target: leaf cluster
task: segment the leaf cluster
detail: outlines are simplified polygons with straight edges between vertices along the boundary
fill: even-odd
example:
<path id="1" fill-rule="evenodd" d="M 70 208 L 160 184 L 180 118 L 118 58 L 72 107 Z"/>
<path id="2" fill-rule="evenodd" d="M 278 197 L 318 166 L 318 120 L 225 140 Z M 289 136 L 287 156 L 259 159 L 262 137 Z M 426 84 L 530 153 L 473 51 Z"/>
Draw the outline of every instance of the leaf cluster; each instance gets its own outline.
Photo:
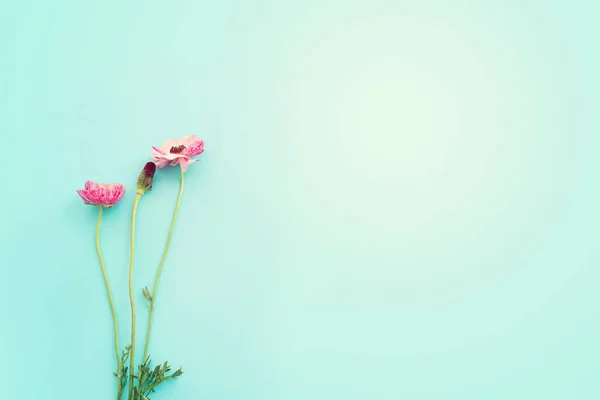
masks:
<path id="1" fill-rule="evenodd" d="M 150 400 L 148 396 L 155 391 L 155 390 L 160 384 L 172 379 L 175 379 L 183 374 L 183 372 L 181 368 L 170 374 L 171 368 L 166 360 L 163 364 L 156 365 L 153 369 L 152 367 L 150 358 L 148 357 L 143 363 L 138 366 L 138 375 L 132 375 L 137 381 L 137 386 L 134 386 L 133 395 L 133 400 Z"/>
<path id="2" fill-rule="evenodd" d="M 120 399 L 124 390 L 127 385 L 128 377 L 128 368 L 126 365 L 130 355 L 131 346 L 129 345 L 122 351 L 121 358 L 121 370 L 114 374 L 120 381 L 118 396 L 117 398 Z"/>

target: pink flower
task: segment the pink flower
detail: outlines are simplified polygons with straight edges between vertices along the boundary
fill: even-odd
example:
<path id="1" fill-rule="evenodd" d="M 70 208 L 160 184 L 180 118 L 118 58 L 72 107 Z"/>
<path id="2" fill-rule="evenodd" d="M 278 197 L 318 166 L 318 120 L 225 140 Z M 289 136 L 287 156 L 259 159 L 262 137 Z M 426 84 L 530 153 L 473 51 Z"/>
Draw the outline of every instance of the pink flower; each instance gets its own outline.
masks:
<path id="1" fill-rule="evenodd" d="M 196 134 L 178 139 L 171 139 L 164 142 L 160 149 L 153 146 L 153 151 L 151 155 L 155 163 L 158 168 L 163 168 L 169 165 L 173 166 L 180 164 L 183 172 L 185 173 L 190 163 L 199 161 L 191 158 L 192 157 L 199 155 L 204 152 L 204 142 Z"/>
<path id="2" fill-rule="evenodd" d="M 85 184 L 85 189 L 81 190 L 77 190 L 77 192 L 87 205 L 88 204 L 108 208 L 112 207 L 121 200 L 125 192 L 125 187 L 120 184 L 106 184 L 87 181 Z"/>

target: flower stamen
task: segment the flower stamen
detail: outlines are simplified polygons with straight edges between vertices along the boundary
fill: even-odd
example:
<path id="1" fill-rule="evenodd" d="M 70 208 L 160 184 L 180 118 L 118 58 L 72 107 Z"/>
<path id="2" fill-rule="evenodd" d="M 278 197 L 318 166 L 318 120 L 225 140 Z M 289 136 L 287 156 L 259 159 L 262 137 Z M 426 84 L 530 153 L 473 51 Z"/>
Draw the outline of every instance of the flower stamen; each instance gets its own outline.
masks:
<path id="1" fill-rule="evenodd" d="M 175 146 L 171 147 L 170 152 L 172 154 L 181 154 L 186 148 L 186 146 L 185 145 L 181 145 L 179 146 Z"/>

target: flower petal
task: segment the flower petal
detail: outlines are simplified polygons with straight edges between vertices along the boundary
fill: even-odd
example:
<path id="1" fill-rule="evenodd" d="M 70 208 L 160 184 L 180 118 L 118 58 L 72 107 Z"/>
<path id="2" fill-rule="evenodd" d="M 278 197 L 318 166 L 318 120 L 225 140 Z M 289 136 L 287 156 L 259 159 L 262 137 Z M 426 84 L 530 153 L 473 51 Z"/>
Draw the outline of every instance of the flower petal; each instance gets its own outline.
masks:
<path id="1" fill-rule="evenodd" d="M 153 149 L 156 153 L 160 154 L 164 154 L 166 153 L 162 150 L 153 146 L 152 147 Z"/>
<path id="2" fill-rule="evenodd" d="M 179 161 L 181 168 L 184 173 L 186 172 L 190 164 L 197 162 L 198 162 L 198 160 L 192 159 L 183 159 Z"/>
<path id="3" fill-rule="evenodd" d="M 162 144 L 160 149 L 166 154 L 170 153 L 171 148 L 173 147 L 177 147 L 183 144 L 183 138 L 179 138 L 181 139 L 170 139 L 166 141 Z"/>
<path id="4" fill-rule="evenodd" d="M 183 151 L 183 154 L 190 157 L 196 156 L 202 154 L 204 150 L 204 141 L 200 140 L 199 140 L 195 142 L 194 142 L 187 148 Z"/>
<path id="5" fill-rule="evenodd" d="M 89 198 L 86 190 L 77 190 L 78 195 L 82 198 L 85 203 L 88 204 L 91 202 L 90 198 Z"/>
<path id="6" fill-rule="evenodd" d="M 170 161 L 165 158 L 161 158 L 153 158 L 155 163 L 158 168 L 162 168 L 166 167 L 169 163 Z"/>
<path id="7" fill-rule="evenodd" d="M 200 141 L 200 139 L 198 135 L 189 135 L 191 136 L 186 136 L 179 139 L 183 145 L 187 148 L 188 148 L 194 143 Z"/>
<path id="8" fill-rule="evenodd" d="M 95 182 L 88 180 L 85 184 L 85 189 L 86 191 L 93 190 L 97 190 L 99 186 L 99 184 Z"/>

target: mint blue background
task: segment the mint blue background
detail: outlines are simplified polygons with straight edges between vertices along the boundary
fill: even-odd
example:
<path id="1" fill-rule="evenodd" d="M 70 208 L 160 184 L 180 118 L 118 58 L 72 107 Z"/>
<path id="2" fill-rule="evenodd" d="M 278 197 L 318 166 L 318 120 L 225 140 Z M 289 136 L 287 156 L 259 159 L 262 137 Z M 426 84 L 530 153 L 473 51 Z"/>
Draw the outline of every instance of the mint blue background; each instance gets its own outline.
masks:
<path id="1" fill-rule="evenodd" d="M 128 343 L 129 313 L 127 292 L 128 230 L 135 181 L 152 148 L 168 138 L 197 133 L 206 141 L 206 151 L 188 172 L 181 213 L 160 289 L 151 352 L 154 358 L 185 367 L 179 382 L 161 388 L 153 399 L 383 399 L 564 400 L 600 398 L 600 278 L 599 101 L 598 2 L 589 1 L 244 1 L 98 2 L 72 1 L 4 1 L 0 6 L 0 130 L 4 168 L 1 181 L 0 250 L 2 322 L 0 326 L 0 399 L 114 399 L 111 321 L 94 245 L 95 208 L 84 205 L 74 192 L 88 179 L 125 184 L 129 190 L 121 204 L 104 214 L 102 244 L 118 307 L 122 345 Z M 158 173 L 153 191 L 142 199 L 138 215 L 137 291 L 151 283 L 164 243 L 178 188 L 178 171 L 172 168 Z M 142 296 L 137 296 L 140 332 L 147 318 Z"/>

